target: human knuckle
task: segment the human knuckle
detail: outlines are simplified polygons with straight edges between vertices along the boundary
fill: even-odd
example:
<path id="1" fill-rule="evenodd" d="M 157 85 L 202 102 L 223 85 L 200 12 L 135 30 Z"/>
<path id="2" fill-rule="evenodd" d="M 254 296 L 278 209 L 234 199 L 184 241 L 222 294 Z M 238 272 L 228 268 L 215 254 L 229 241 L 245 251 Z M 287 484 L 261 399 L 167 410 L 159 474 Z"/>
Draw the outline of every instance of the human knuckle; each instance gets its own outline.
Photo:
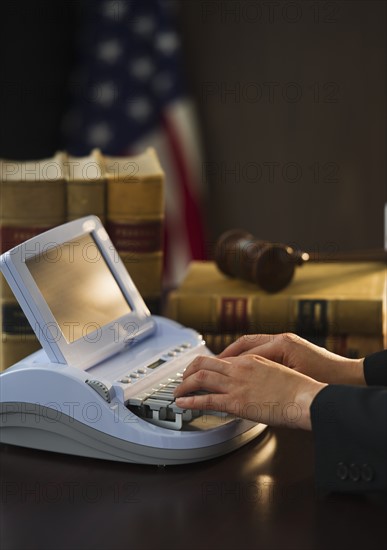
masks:
<path id="1" fill-rule="evenodd" d="M 247 334 L 242 337 L 244 341 L 250 345 L 253 343 L 254 344 L 259 344 L 260 338 L 261 340 L 261 335 L 259 334 Z"/>
<path id="2" fill-rule="evenodd" d="M 258 355 L 253 353 L 250 353 L 243 356 L 242 365 L 248 365 L 253 361 L 257 360 L 259 356 Z"/>
<path id="3" fill-rule="evenodd" d="M 242 357 L 238 367 L 239 372 L 241 372 L 246 376 L 248 376 L 256 366 L 256 362 L 259 361 L 259 357 L 257 355 L 253 354 L 249 354 Z"/>
<path id="4" fill-rule="evenodd" d="M 203 356 L 198 356 L 192 361 L 191 365 L 196 368 L 200 368 L 203 362 L 204 358 Z"/>
<path id="5" fill-rule="evenodd" d="M 208 376 L 208 372 L 205 370 L 203 369 L 199 369 L 195 375 L 196 380 L 200 383 L 202 383 L 206 380 Z"/>
<path id="6" fill-rule="evenodd" d="M 282 338 L 283 338 L 285 344 L 288 345 L 294 344 L 299 338 L 299 336 L 294 333 L 290 332 L 286 332 L 282 334 Z"/>

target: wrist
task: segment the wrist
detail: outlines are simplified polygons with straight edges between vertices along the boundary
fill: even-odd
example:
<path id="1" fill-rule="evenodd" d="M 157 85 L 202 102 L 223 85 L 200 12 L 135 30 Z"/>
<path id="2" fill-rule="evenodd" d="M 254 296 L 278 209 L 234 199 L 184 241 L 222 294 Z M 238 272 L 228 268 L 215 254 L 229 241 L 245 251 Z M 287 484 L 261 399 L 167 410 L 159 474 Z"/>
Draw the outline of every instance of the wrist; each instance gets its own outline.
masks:
<path id="1" fill-rule="evenodd" d="M 364 373 L 364 358 L 360 358 L 362 359 L 353 359 L 352 362 L 352 372 L 353 384 L 360 385 L 366 385 L 366 383 Z"/>
<path id="2" fill-rule="evenodd" d="M 338 375 L 338 379 L 336 383 L 340 384 L 353 385 L 366 385 L 364 374 L 364 359 L 363 358 L 359 359 L 345 359 L 345 363 L 339 366 Z"/>
<path id="3" fill-rule="evenodd" d="M 294 425 L 294 427 L 310 431 L 312 429 L 310 409 L 313 401 L 317 395 L 322 389 L 328 385 L 327 383 L 314 382 L 307 387 L 309 388 L 302 388 L 297 395 L 297 399 L 296 403 L 298 404 L 300 413 L 297 421 Z"/>

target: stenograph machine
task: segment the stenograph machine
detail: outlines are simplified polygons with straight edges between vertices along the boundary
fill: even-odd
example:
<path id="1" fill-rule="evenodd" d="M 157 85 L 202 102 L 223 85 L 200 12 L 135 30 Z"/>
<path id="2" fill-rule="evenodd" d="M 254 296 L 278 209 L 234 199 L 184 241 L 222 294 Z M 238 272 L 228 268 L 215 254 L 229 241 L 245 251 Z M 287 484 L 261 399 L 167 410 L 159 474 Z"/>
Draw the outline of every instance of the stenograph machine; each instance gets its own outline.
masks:
<path id="1" fill-rule="evenodd" d="M 56 452 L 121 461 L 152 464 L 181 464 L 212 458 L 238 448 L 262 432 L 266 426 L 221 413 L 184 410 L 176 406 L 172 392 L 180 381 L 186 366 L 198 355 L 210 354 L 200 334 L 163 317 L 151 315 L 124 266 L 106 231 L 97 217 L 89 216 L 52 229 L 4 253 L 0 258 L 0 268 L 43 347 L 0 374 L 0 442 Z"/>

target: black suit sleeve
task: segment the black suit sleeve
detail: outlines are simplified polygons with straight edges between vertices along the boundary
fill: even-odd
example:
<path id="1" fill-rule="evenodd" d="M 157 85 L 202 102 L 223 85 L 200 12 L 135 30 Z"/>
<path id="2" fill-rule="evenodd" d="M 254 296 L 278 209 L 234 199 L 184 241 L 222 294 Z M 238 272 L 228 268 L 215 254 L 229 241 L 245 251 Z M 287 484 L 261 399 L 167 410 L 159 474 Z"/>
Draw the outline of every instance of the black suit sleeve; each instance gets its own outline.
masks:
<path id="1" fill-rule="evenodd" d="M 315 442 L 316 458 L 316 485 L 321 492 L 347 492 L 358 493 L 374 491 L 387 492 L 387 389 L 381 386 L 386 379 L 387 371 L 387 350 L 366 358 L 364 364 L 365 379 L 369 385 L 373 383 L 374 387 L 365 387 L 338 385 L 328 385 L 317 394 L 311 405 L 311 419 Z"/>
<path id="2" fill-rule="evenodd" d="M 387 350 L 367 356 L 364 361 L 364 374 L 367 385 L 374 385 L 387 386 Z"/>

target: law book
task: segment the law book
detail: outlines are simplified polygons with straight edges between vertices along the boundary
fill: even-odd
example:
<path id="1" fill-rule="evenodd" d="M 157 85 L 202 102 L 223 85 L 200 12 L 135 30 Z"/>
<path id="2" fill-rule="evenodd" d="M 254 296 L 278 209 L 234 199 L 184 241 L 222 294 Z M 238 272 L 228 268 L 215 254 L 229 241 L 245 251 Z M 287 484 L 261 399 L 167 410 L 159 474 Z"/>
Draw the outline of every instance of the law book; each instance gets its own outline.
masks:
<path id="1" fill-rule="evenodd" d="M 104 171 L 104 161 L 102 153 L 99 149 L 93 149 L 89 156 L 80 157 L 76 157 L 68 155 L 65 162 L 65 176 L 67 183 L 66 189 L 67 201 L 66 199 L 67 220 L 69 221 L 89 215 L 95 215 L 99 217 L 104 225 L 106 221 L 106 181 Z"/>
<path id="2" fill-rule="evenodd" d="M 1 304 L 0 313 L 0 371 L 7 368 L 23 358 L 40 349 L 40 344 L 18 303 L 13 299 L 9 300 L 2 300 Z"/>
<path id="3" fill-rule="evenodd" d="M 383 336 L 357 335 L 338 335 L 315 337 L 308 335 L 300 335 L 315 344 L 325 348 L 339 355 L 352 358 L 361 358 L 373 353 L 383 350 L 384 344 Z M 217 355 L 240 337 L 254 338 L 254 334 L 236 333 L 204 333 L 202 336 L 210 350 Z"/>
<path id="4" fill-rule="evenodd" d="M 151 310 L 160 299 L 162 279 L 163 261 L 164 190 L 164 173 L 160 165 L 156 152 L 153 148 L 148 148 L 144 153 L 129 157 L 104 157 L 105 175 L 107 183 L 107 228 L 109 235 L 135 284 Z"/>
<path id="5" fill-rule="evenodd" d="M 213 262 L 195 262 L 190 264 L 187 274 L 180 287 L 169 294 L 166 304 L 166 315 L 173 319 L 202 333 L 274 333 L 289 332 L 316 337 L 335 335 L 364 335 L 382 337 L 386 346 L 386 340 L 386 265 L 382 262 L 310 262 L 298 269 L 293 280 L 286 288 L 275 294 L 270 294 L 261 290 L 254 284 L 227 277 L 220 273 Z"/>
<path id="6" fill-rule="evenodd" d="M 59 152 L 50 158 L 33 161 L 17 161 L 0 159 L 0 253 L 1 253 L 42 232 L 66 221 L 66 186 L 65 171 L 66 153 Z M 39 344 L 31 328 L 26 329 L 25 319 L 12 292 L 0 273 L 0 305 L 1 309 L 0 322 L 0 371 L 39 348 Z"/>

